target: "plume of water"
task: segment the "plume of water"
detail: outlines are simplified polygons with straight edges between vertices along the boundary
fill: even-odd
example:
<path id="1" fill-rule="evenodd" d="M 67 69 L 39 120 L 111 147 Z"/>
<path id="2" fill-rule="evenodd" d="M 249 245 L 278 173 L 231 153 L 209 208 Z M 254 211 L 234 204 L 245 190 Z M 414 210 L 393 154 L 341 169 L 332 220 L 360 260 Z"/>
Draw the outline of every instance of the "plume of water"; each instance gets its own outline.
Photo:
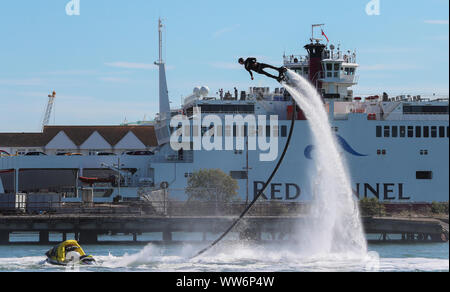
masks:
<path id="1" fill-rule="evenodd" d="M 313 254 L 346 253 L 354 253 L 363 255 L 367 254 L 367 245 L 362 226 L 357 201 L 354 197 L 349 176 L 344 162 L 339 153 L 335 136 L 332 132 L 327 112 L 321 97 L 310 82 L 294 72 L 289 70 L 286 74 L 289 79 L 288 83 L 283 84 L 306 115 L 310 126 L 314 142 L 316 146 L 314 156 L 315 168 L 312 172 L 311 178 L 313 194 L 309 215 L 297 234 L 303 251 Z"/>

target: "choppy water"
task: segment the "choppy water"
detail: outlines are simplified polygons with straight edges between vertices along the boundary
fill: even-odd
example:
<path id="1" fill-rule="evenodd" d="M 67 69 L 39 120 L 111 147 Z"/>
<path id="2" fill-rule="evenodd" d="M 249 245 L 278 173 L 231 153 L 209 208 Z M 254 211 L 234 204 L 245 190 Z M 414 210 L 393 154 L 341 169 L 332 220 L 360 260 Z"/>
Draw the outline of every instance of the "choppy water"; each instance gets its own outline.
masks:
<path id="1" fill-rule="evenodd" d="M 397 272 L 410 271 L 449 271 L 449 243 L 429 244 L 369 244 L 369 253 L 367 258 L 356 257 L 342 253 L 310 256 L 304 254 L 294 245 L 279 245 L 274 243 L 259 245 L 227 242 L 215 248 L 203 256 L 193 260 L 187 259 L 207 244 L 187 244 L 153 245 L 142 246 L 136 245 L 88 245 L 83 247 L 87 253 L 94 255 L 98 262 L 97 266 L 80 267 L 80 271 L 104 272 L 294 272 L 315 271 L 320 272 L 333 271 L 393 271 Z M 32 245 L 0 246 L 0 272 L 65 272 L 66 268 L 45 264 L 45 252 L 51 247 Z"/>

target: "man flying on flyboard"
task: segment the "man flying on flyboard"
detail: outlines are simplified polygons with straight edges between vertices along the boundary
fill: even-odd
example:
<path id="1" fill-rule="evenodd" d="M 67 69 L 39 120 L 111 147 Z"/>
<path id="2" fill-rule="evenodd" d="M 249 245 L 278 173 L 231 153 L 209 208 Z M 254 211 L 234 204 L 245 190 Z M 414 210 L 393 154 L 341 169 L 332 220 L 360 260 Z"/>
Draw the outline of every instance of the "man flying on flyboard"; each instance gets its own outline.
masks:
<path id="1" fill-rule="evenodd" d="M 284 67 L 277 67 L 267 64 L 262 63 L 258 63 L 256 58 L 248 58 L 245 60 L 241 57 L 238 62 L 242 65 L 244 65 L 246 70 L 250 73 L 252 81 L 254 78 L 252 71 L 256 72 L 257 73 L 265 75 L 278 81 L 279 82 L 283 81 L 285 79 L 285 75 L 283 74 L 288 70 Z M 273 69 L 279 72 L 279 76 L 277 77 L 269 73 L 264 71 L 265 68 L 268 68 Z"/>

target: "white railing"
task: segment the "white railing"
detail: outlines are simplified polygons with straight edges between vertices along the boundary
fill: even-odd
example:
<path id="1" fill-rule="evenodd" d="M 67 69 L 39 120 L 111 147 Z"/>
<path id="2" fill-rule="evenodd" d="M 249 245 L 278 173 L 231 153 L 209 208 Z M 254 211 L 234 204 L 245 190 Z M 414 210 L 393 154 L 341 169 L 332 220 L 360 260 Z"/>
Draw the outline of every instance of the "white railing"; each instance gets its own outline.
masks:
<path id="1" fill-rule="evenodd" d="M 289 56 L 284 56 L 283 61 L 285 65 L 308 65 L 309 63 L 309 57 L 305 56 L 297 55 L 291 55 Z"/>

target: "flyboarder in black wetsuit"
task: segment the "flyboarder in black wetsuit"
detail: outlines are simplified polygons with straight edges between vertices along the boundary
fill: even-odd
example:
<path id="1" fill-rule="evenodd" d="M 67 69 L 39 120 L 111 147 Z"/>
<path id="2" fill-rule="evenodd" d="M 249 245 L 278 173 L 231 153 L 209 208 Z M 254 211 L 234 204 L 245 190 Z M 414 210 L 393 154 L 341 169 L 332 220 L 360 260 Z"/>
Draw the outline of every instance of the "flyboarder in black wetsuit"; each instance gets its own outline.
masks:
<path id="1" fill-rule="evenodd" d="M 280 83 L 284 78 L 284 73 L 288 70 L 284 67 L 275 67 L 271 65 L 262 63 L 258 63 L 256 58 L 247 58 L 244 62 L 244 59 L 240 57 L 239 62 L 240 64 L 245 66 L 245 69 L 250 73 L 252 81 L 254 79 L 252 71 L 254 71 L 257 73 L 265 75 L 276 80 Z M 271 74 L 264 71 L 265 68 L 270 68 L 275 70 L 279 72 L 279 76 L 277 77 Z"/>

